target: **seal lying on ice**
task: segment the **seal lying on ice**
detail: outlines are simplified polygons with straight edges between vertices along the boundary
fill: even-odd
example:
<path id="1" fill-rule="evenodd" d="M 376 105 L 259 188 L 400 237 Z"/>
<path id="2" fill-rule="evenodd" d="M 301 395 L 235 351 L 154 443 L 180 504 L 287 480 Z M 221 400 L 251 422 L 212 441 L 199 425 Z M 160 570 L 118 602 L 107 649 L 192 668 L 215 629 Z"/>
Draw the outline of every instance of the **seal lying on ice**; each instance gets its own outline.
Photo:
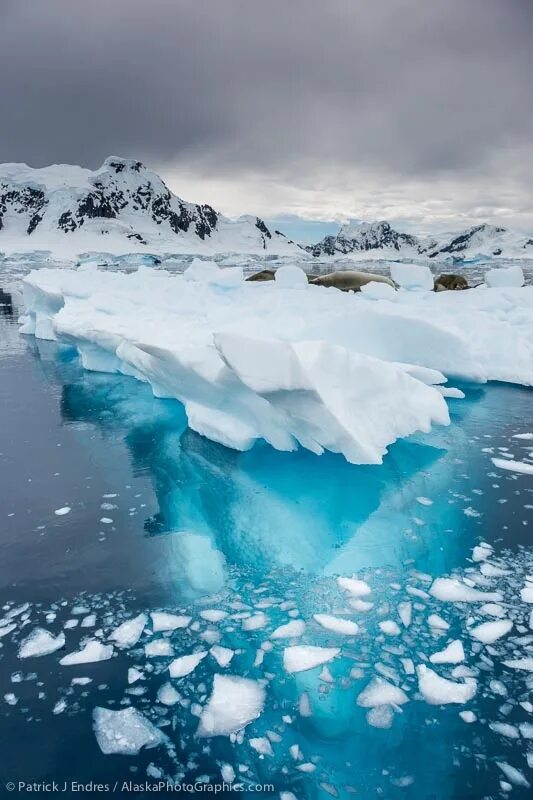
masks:
<path id="1" fill-rule="evenodd" d="M 360 291 L 361 287 L 371 282 L 375 282 L 384 283 L 396 289 L 394 281 L 390 278 L 382 275 L 359 271 L 347 270 L 349 271 L 338 271 L 308 279 L 310 284 L 337 288 L 343 291 Z"/>
<path id="2" fill-rule="evenodd" d="M 443 274 L 434 279 L 434 291 L 457 290 L 464 290 L 469 288 L 469 285 L 467 281 L 463 276 L 456 274 Z"/>
<path id="3" fill-rule="evenodd" d="M 270 269 L 265 269 L 258 272 L 254 273 L 246 278 L 246 281 L 271 281 L 275 279 L 275 271 Z"/>

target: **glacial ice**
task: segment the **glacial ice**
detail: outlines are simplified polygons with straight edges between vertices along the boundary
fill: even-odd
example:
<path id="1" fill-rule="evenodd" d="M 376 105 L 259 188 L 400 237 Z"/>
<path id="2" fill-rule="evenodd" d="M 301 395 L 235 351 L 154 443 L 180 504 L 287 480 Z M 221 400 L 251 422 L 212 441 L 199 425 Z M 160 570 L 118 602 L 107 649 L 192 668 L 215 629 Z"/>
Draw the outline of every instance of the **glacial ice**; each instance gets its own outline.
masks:
<path id="1" fill-rule="evenodd" d="M 340 648 L 325 648 L 317 646 L 305 645 L 296 645 L 294 646 L 285 648 L 283 658 L 284 667 L 287 672 L 291 673 L 295 673 L 309 670 L 330 661 L 340 653 Z"/>
<path id="2" fill-rule="evenodd" d="M 464 649 L 461 640 L 455 640 L 450 643 L 441 651 L 435 653 L 430 656 L 430 662 L 434 664 L 456 664 L 464 661 L 465 657 Z"/>
<path id="3" fill-rule="evenodd" d="M 275 629 L 270 636 L 271 639 L 294 638 L 302 636 L 305 631 L 306 625 L 304 621 L 300 619 L 296 619 L 282 625 Z"/>
<path id="4" fill-rule="evenodd" d="M 212 693 L 201 715 L 197 735 L 201 737 L 228 736 L 240 730 L 261 715 L 264 706 L 266 693 L 264 688 L 256 681 L 241 677 L 215 674 Z"/>
<path id="5" fill-rule="evenodd" d="M 340 577 L 336 579 L 338 586 L 352 596 L 357 598 L 366 596 L 372 592 L 369 586 L 365 581 L 356 578 Z"/>
<path id="6" fill-rule="evenodd" d="M 362 707 L 370 708 L 380 706 L 400 706 L 408 702 L 408 695 L 401 689 L 379 677 L 375 677 L 357 697 L 357 704 Z"/>
<path id="7" fill-rule="evenodd" d="M 160 612 L 152 612 L 151 615 L 153 632 L 173 631 L 179 628 L 185 628 L 191 623 L 191 616 L 173 614 L 159 611 Z"/>
<path id="8" fill-rule="evenodd" d="M 143 747 L 152 748 L 165 742 L 166 738 L 162 731 L 156 727 L 141 713 L 132 707 L 119 710 L 112 710 L 97 706 L 93 711 L 93 728 L 98 743 L 103 753 L 108 754 L 137 755 Z"/>
<path id="9" fill-rule="evenodd" d="M 113 654 L 113 645 L 105 645 L 96 640 L 88 640 L 85 644 L 79 651 L 75 651 L 64 656 L 59 663 L 63 666 L 97 662 L 107 660 L 111 658 Z"/>
<path id="10" fill-rule="evenodd" d="M 451 681 L 440 676 L 435 672 L 424 665 L 419 665 L 417 668 L 419 690 L 427 703 L 434 705 L 457 703 L 461 704 L 467 702 L 473 698 L 477 690 L 477 681 L 472 678 L 467 678 L 462 682 Z"/>
<path id="11" fill-rule="evenodd" d="M 533 463 L 522 462 L 508 459 L 492 458 L 492 462 L 497 468 L 519 473 L 533 475 Z"/>
<path id="12" fill-rule="evenodd" d="M 359 630 L 359 626 L 354 622 L 350 620 L 341 618 L 326 614 L 315 614 L 314 619 L 320 626 L 328 630 L 341 635 L 352 636 L 356 635 Z"/>
<path id="13" fill-rule="evenodd" d="M 434 581 L 430 590 L 430 594 L 441 601 L 458 602 L 482 602 L 492 601 L 499 602 L 503 599 L 499 592 L 486 592 L 475 589 L 455 578 L 439 578 Z"/>
<path id="14" fill-rule="evenodd" d="M 503 620 L 491 621 L 482 623 L 469 631 L 471 636 L 484 644 L 491 644 L 493 643 L 511 631 L 513 624 L 511 620 L 501 619 Z"/>
<path id="15" fill-rule="evenodd" d="M 179 657 L 170 663 L 169 668 L 169 673 L 172 678 L 180 678 L 188 675 L 194 670 L 207 654 L 206 650 L 201 652 Z"/>
<path id="16" fill-rule="evenodd" d="M 146 614 L 139 614 L 139 615 L 123 623 L 111 632 L 108 638 L 113 641 L 121 648 L 130 648 L 136 645 L 141 636 L 146 625 L 147 619 Z"/>

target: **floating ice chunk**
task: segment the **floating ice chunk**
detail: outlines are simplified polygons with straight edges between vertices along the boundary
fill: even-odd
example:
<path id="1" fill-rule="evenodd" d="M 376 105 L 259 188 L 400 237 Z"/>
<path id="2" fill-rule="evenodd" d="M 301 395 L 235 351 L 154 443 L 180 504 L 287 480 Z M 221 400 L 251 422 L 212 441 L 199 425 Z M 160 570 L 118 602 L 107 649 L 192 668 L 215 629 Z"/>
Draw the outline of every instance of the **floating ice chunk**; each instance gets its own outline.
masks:
<path id="1" fill-rule="evenodd" d="M 509 570 L 495 565 L 488 562 L 484 562 L 480 568 L 480 572 L 483 576 L 488 577 L 501 577 L 509 574 Z"/>
<path id="2" fill-rule="evenodd" d="M 384 620 L 379 623 L 379 627 L 381 631 L 387 635 L 392 636 L 400 635 L 401 631 L 398 625 L 395 621 L 391 620 Z"/>
<path id="3" fill-rule="evenodd" d="M 36 657 L 47 655 L 56 651 L 65 645 L 65 636 L 63 632 L 54 637 L 50 632 L 42 628 L 35 628 L 20 644 L 18 655 L 19 658 Z"/>
<path id="4" fill-rule="evenodd" d="M 164 638 L 156 638 L 145 645 L 144 651 L 146 657 L 166 657 L 174 655 L 174 651 L 169 640 Z"/>
<path id="5" fill-rule="evenodd" d="M 143 747 L 148 748 L 156 747 L 166 741 L 165 735 L 146 718 L 142 713 L 131 707 L 116 711 L 100 707 L 96 707 L 93 711 L 93 727 L 97 741 L 103 753 L 108 754 L 137 755 Z"/>
<path id="6" fill-rule="evenodd" d="M 507 696 L 508 692 L 506 687 L 501 681 L 497 680 L 490 680 L 489 687 L 492 692 L 501 696 Z"/>
<path id="7" fill-rule="evenodd" d="M 502 595 L 498 592 L 484 592 L 468 586 L 462 582 L 455 578 L 437 578 L 433 583 L 430 589 L 430 594 L 438 599 L 442 601 L 457 602 L 464 602 L 493 601 L 498 602 L 502 600 Z"/>
<path id="8" fill-rule="evenodd" d="M 64 699 L 60 699 L 54 706 L 52 712 L 55 716 L 63 712 L 66 708 L 66 700 Z"/>
<path id="9" fill-rule="evenodd" d="M 528 657 L 520 659 L 514 659 L 503 661 L 504 665 L 510 668 L 524 671 L 533 672 L 533 657 Z"/>
<path id="10" fill-rule="evenodd" d="M 262 755 L 270 756 L 274 755 L 270 741 L 267 737 L 259 737 L 255 738 L 251 738 L 249 741 L 250 746 L 257 752 Z"/>
<path id="11" fill-rule="evenodd" d="M 526 433 L 516 434 L 511 438 L 513 438 L 525 440 L 533 440 L 533 433 L 529 432 Z"/>
<path id="12" fill-rule="evenodd" d="M 218 645 L 214 645 L 209 651 L 220 667 L 224 668 L 228 666 L 232 659 L 234 655 L 234 650 Z"/>
<path id="13" fill-rule="evenodd" d="M 420 496 L 416 498 L 416 501 L 420 504 L 424 506 L 429 506 L 433 505 L 433 501 L 430 499 L 424 496 Z"/>
<path id="14" fill-rule="evenodd" d="M 533 724 L 525 722 L 527 723 L 522 723 L 518 725 L 520 732 L 521 736 L 526 739 L 533 739 Z"/>
<path id="15" fill-rule="evenodd" d="M 157 632 L 170 631 L 182 628 L 186 628 L 190 623 L 192 618 L 190 616 L 180 615 L 164 612 L 153 612 L 150 614 L 152 621 L 152 626 L 154 633 Z"/>
<path id="16" fill-rule="evenodd" d="M 443 618 L 436 614 L 431 614 L 428 618 L 428 623 L 431 628 L 437 630 L 444 630 L 442 631 L 448 630 L 450 626 Z"/>
<path id="17" fill-rule="evenodd" d="M 169 666 L 169 673 L 172 678 L 180 678 L 190 674 L 207 655 L 207 650 L 180 657 L 171 662 Z"/>
<path id="18" fill-rule="evenodd" d="M 230 784 L 234 782 L 236 775 L 234 768 L 230 764 L 226 763 L 221 766 L 221 775 L 224 782 Z"/>
<path id="19" fill-rule="evenodd" d="M 501 605 L 494 603 L 487 603 L 479 608 L 480 613 L 488 615 L 495 617 L 503 617 L 506 613 L 504 609 Z"/>
<path id="20" fill-rule="evenodd" d="M 14 693 L 7 693 L 4 695 L 4 699 L 7 704 L 13 706 L 17 704 L 18 703 L 18 699 Z"/>
<path id="21" fill-rule="evenodd" d="M 463 711 L 459 712 L 459 717 L 466 723 L 473 723 L 477 721 L 477 717 L 474 712 L 470 711 L 466 710 L 468 711 Z"/>
<path id="22" fill-rule="evenodd" d="M 228 616 L 228 612 L 218 609 L 205 609 L 200 612 L 200 617 L 205 620 L 209 622 L 214 623 L 218 622 L 224 619 Z"/>
<path id="23" fill-rule="evenodd" d="M 91 614 L 86 616 L 82 619 L 80 627 L 94 627 L 96 623 L 96 616 L 95 614 Z"/>
<path id="24" fill-rule="evenodd" d="M 460 704 L 465 703 L 472 699 L 476 693 L 477 689 L 477 681 L 472 678 L 468 678 L 460 683 L 443 678 L 429 668 L 424 665 L 419 665 L 417 668 L 419 690 L 427 703 L 434 705 L 456 703 Z"/>
<path id="25" fill-rule="evenodd" d="M 489 722 L 489 728 L 494 732 L 511 739 L 519 739 L 520 735 L 519 730 L 514 726 L 508 723 L 498 722 Z"/>
<path id="26" fill-rule="evenodd" d="M 354 636 L 359 632 L 359 626 L 353 621 L 325 614 L 314 614 L 313 617 L 316 622 L 322 627 L 333 632 L 341 635 Z"/>
<path id="27" fill-rule="evenodd" d="M 492 555 L 493 551 L 492 546 L 484 542 L 479 545 L 476 545 L 473 549 L 472 554 L 472 558 L 475 562 L 484 561 Z"/>
<path id="28" fill-rule="evenodd" d="M 374 603 L 360 599 L 360 598 L 355 597 L 353 598 L 349 598 L 348 602 L 351 607 L 356 611 L 365 613 L 373 608 Z"/>
<path id="29" fill-rule="evenodd" d="M 511 784 L 526 788 L 530 788 L 530 784 L 521 771 L 505 762 L 497 761 L 497 765 L 504 774 Z"/>
<path id="30" fill-rule="evenodd" d="M 300 289 L 308 287 L 308 279 L 306 273 L 299 267 L 291 265 L 287 265 L 278 268 L 275 273 L 275 284 L 281 288 L 288 289 Z"/>
<path id="31" fill-rule="evenodd" d="M 488 270 L 485 274 L 484 279 L 487 286 L 491 288 L 514 287 L 521 288 L 524 284 L 524 275 L 521 267 L 516 265 L 505 268 L 495 268 Z"/>
<path id="32" fill-rule="evenodd" d="M 142 613 L 137 616 L 121 624 L 111 632 L 108 638 L 116 643 L 118 647 L 126 649 L 136 645 L 140 638 L 146 625 L 147 619 L 146 614 Z"/>
<path id="33" fill-rule="evenodd" d="M 98 662 L 110 659 L 113 654 L 113 645 L 105 645 L 98 641 L 93 639 L 88 641 L 79 651 L 75 651 L 63 657 L 59 663 L 64 666 L 77 664 Z"/>
<path id="34" fill-rule="evenodd" d="M 533 586 L 531 585 L 525 587 L 521 589 L 520 593 L 522 601 L 528 603 L 533 603 Z"/>
<path id="35" fill-rule="evenodd" d="M 436 664 L 444 664 L 448 663 L 452 664 L 456 664 L 464 661 L 465 655 L 462 643 L 460 640 L 454 640 L 441 651 L 435 653 L 430 656 L 430 662 Z"/>
<path id="36" fill-rule="evenodd" d="M 65 506 L 60 508 L 59 508 L 54 511 L 54 514 L 58 516 L 62 516 L 67 514 L 71 511 L 71 507 Z"/>
<path id="37" fill-rule="evenodd" d="M 404 627 L 409 627 L 411 623 L 412 615 L 412 603 L 409 601 L 405 601 L 398 604 L 398 613 Z"/>
<path id="38" fill-rule="evenodd" d="M 509 633 L 513 626 L 512 621 L 504 619 L 504 620 L 491 621 L 483 623 L 470 630 L 470 634 L 471 636 L 484 644 L 491 644 L 499 639 Z"/>
<path id="39" fill-rule="evenodd" d="M 356 578 L 338 577 L 337 580 L 339 587 L 354 597 L 361 597 L 366 596 L 372 592 L 368 584 L 364 581 Z"/>
<path id="40" fill-rule="evenodd" d="M 369 708 L 380 706 L 400 706 L 408 702 L 409 699 L 406 693 L 401 689 L 379 677 L 375 677 L 357 697 L 357 704 L 362 707 Z"/>
<path id="41" fill-rule="evenodd" d="M 443 397 L 447 398 L 460 399 L 465 399 L 465 393 L 461 390 L 455 387 L 437 386 L 436 389 L 441 393 Z"/>
<path id="42" fill-rule="evenodd" d="M 240 730 L 260 716 L 264 706 L 265 698 L 265 689 L 258 682 L 237 676 L 228 676 L 216 674 L 214 677 L 213 690 L 208 702 L 202 712 L 197 733 L 199 737 L 228 736 Z"/>
<path id="43" fill-rule="evenodd" d="M 11 632 L 16 629 L 17 625 L 15 623 L 11 623 L 0 627 L 0 639 L 7 635 Z"/>
<path id="44" fill-rule="evenodd" d="M 511 460 L 496 458 L 491 458 L 492 462 L 497 468 L 513 472 L 525 474 L 533 475 L 533 463 L 529 463 Z"/>
<path id="45" fill-rule="evenodd" d="M 176 704 L 181 698 L 181 696 L 172 685 L 170 682 L 165 682 L 159 689 L 157 694 L 157 698 L 159 702 L 167 706 L 171 706 Z"/>
<path id="46" fill-rule="evenodd" d="M 340 648 L 326 648 L 315 646 L 298 645 L 285 648 L 283 658 L 284 667 L 287 672 L 292 673 L 300 672 L 312 669 L 330 661 L 340 653 Z"/>
<path id="47" fill-rule="evenodd" d="M 287 623 L 280 626 L 274 630 L 270 637 L 271 639 L 294 638 L 302 636 L 305 631 L 306 625 L 304 621 L 300 619 L 296 619 L 290 621 Z"/>
<path id="48" fill-rule="evenodd" d="M 251 631 L 261 629 L 265 627 L 268 622 L 268 617 L 262 612 L 253 615 L 242 620 L 242 629 L 246 631 Z"/>
<path id="49" fill-rule="evenodd" d="M 92 682 L 92 678 L 88 677 L 74 677 L 76 678 L 72 678 L 71 683 L 73 685 L 80 685 L 82 686 L 90 684 Z"/>
<path id="50" fill-rule="evenodd" d="M 410 290 L 423 290 L 432 291 L 434 284 L 434 279 L 431 270 L 425 266 L 413 264 L 395 263 L 391 263 L 390 268 L 390 273 L 392 278 L 400 287 Z"/>
<path id="51" fill-rule="evenodd" d="M 128 684 L 132 684 L 143 678 L 144 674 L 140 671 L 135 668 L 129 668 L 127 675 Z"/>

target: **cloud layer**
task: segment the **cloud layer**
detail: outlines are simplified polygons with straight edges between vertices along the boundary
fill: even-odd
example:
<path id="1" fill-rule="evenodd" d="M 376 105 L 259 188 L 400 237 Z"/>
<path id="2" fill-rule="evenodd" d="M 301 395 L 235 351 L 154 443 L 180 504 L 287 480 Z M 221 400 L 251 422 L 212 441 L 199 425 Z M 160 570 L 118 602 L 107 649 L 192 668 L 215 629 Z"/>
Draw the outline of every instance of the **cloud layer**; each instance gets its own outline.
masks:
<path id="1" fill-rule="evenodd" d="M 0 109 L 0 161 L 25 161 L 37 166 L 53 162 L 73 162 L 95 167 L 110 153 L 137 156 L 167 173 L 180 193 L 180 176 L 195 194 L 216 183 L 226 196 L 226 210 L 255 210 L 245 206 L 247 197 L 271 195 L 271 211 L 297 211 L 311 195 L 318 215 L 358 214 L 367 207 L 385 208 L 395 192 L 404 207 L 445 201 L 446 213 L 474 215 L 479 207 L 503 208 L 522 220 L 532 207 L 533 108 L 530 85 L 533 72 L 533 6 L 529 0 L 380 0 L 368 4 L 341 0 L 153 0 L 92 0 L 88 3 L 59 0 L 0 0 Z M 384 191 L 387 203 L 373 195 Z"/>

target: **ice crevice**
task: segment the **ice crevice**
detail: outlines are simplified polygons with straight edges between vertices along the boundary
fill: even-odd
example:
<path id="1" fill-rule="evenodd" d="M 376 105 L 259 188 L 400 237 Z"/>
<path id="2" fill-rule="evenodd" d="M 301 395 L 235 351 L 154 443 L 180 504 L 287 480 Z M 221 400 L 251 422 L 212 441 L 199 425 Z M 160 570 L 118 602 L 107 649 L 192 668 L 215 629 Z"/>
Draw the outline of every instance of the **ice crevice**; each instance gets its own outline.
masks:
<path id="1" fill-rule="evenodd" d="M 357 295 L 305 284 L 294 278 L 295 267 L 286 267 L 289 277 L 266 284 L 243 282 L 241 269 L 194 270 L 194 263 L 183 276 L 142 268 L 131 274 L 105 272 L 94 269 L 63 270 L 39 269 L 24 279 L 25 313 L 20 331 L 41 338 L 65 341 L 78 348 L 83 366 L 90 370 L 121 373 L 149 383 L 156 396 L 178 399 L 184 406 L 190 427 L 200 434 L 236 450 L 246 450 L 262 439 L 277 450 L 291 451 L 301 446 L 319 455 L 326 450 L 341 454 L 351 463 L 379 464 L 394 441 L 450 422 L 445 396 L 461 396 L 444 385 L 449 377 L 475 381 L 497 380 L 533 385 L 533 287 L 482 288 L 461 293 L 399 290 L 384 297 L 369 291 Z"/>

